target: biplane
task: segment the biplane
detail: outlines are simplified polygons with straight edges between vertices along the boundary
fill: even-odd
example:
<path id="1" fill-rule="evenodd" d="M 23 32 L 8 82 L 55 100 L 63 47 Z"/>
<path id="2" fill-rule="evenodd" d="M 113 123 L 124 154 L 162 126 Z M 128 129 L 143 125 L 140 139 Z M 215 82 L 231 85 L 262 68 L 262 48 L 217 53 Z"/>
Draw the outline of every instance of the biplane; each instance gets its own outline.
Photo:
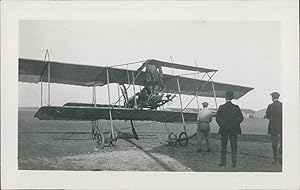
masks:
<path id="1" fill-rule="evenodd" d="M 198 67 L 150 59 L 140 62 L 128 63 L 131 64 L 142 64 L 136 70 L 128 69 L 128 64 L 117 65 L 108 67 L 81 65 L 50 61 L 19 58 L 19 81 L 30 83 L 41 83 L 41 106 L 34 116 L 40 120 L 62 120 L 85 121 L 91 121 L 92 125 L 91 135 L 96 140 L 97 148 L 102 148 L 107 145 L 114 147 L 119 135 L 113 124 L 114 120 L 119 120 L 130 121 L 133 135 L 138 141 L 139 137 L 135 129 L 134 121 L 149 121 L 165 123 L 182 123 L 183 131 L 178 135 L 169 132 L 168 139 L 169 144 L 173 146 L 178 143 L 183 146 L 186 146 L 191 136 L 187 136 L 186 123 L 191 122 L 196 122 L 198 113 L 186 112 L 185 110 L 193 99 L 199 96 L 221 98 L 225 96 L 225 91 L 230 90 L 234 92 L 234 99 L 239 99 L 254 88 L 217 82 L 215 82 L 211 79 L 218 70 Z M 55 83 L 80 86 L 93 88 L 92 103 L 77 103 L 71 102 L 67 103 L 62 106 L 51 106 L 50 97 L 51 83 Z M 108 104 L 98 104 L 96 101 L 96 87 L 103 87 L 107 86 L 108 100 Z M 196 76 L 195 73 L 203 75 L 201 79 L 196 77 L 186 77 L 185 74 L 177 75 L 162 73 L 162 68 L 177 69 L 189 72 Z M 178 97 L 180 104 L 180 109 L 174 110 L 168 110 L 164 109 L 164 105 Z M 118 83 L 118 100 L 112 104 L 110 83 Z M 110 130 L 106 136 L 100 127 L 99 120 L 110 120 Z M 48 104 L 43 106 L 43 83 L 48 84 Z M 181 95 L 188 95 L 192 96 L 192 100 L 184 107 Z M 128 88 L 133 88 L 133 94 L 130 98 Z M 136 89 L 137 85 L 141 87 L 139 93 Z M 126 69 L 117 67 L 127 65 Z M 203 80 L 204 76 L 208 76 L 208 80 Z M 199 109 L 199 103 L 197 98 L 197 104 Z"/>

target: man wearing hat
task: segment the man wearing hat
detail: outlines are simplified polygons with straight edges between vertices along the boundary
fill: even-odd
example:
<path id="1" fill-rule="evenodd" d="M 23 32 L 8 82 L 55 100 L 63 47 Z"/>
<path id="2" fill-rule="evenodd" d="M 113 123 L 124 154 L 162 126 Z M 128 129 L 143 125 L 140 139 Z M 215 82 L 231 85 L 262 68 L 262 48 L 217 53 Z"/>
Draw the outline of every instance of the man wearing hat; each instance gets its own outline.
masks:
<path id="1" fill-rule="evenodd" d="M 199 152 L 202 151 L 202 144 L 203 138 L 205 139 L 207 147 L 207 152 L 209 152 L 211 151 L 209 141 L 210 127 L 210 123 L 212 120 L 212 112 L 206 108 L 208 107 L 208 102 L 203 102 L 202 105 L 203 105 L 203 109 L 201 110 L 199 110 L 198 117 L 198 126 L 197 131 L 198 149 Z"/>
<path id="2" fill-rule="evenodd" d="M 221 161 L 220 166 L 226 166 L 226 162 L 227 142 L 229 137 L 231 147 L 232 159 L 232 167 L 236 167 L 237 161 L 237 135 L 242 133 L 241 132 L 240 123 L 242 122 L 244 118 L 240 109 L 238 105 L 233 104 L 231 101 L 233 99 L 234 95 L 232 91 L 227 91 L 225 95 L 226 103 L 220 106 L 217 112 L 216 120 L 220 128 L 219 130 L 219 134 L 221 134 Z"/>
<path id="3" fill-rule="evenodd" d="M 280 95 L 278 92 L 274 92 L 270 94 L 272 98 L 273 103 L 269 104 L 267 108 L 266 114 L 266 118 L 269 119 L 268 130 L 268 134 L 272 135 L 271 136 L 272 145 L 273 157 L 274 160 L 273 163 L 276 164 L 278 160 L 277 156 L 278 152 L 279 151 L 280 155 L 282 152 L 282 103 L 278 100 Z M 280 150 L 278 150 L 278 145 L 280 141 L 279 149 Z"/>

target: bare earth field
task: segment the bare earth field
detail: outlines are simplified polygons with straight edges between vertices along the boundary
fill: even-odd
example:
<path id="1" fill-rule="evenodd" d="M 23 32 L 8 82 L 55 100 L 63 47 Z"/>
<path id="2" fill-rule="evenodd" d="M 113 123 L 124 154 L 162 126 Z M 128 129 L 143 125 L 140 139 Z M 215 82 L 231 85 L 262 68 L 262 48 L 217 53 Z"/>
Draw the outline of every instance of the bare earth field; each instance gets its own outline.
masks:
<path id="1" fill-rule="evenodd" d="M 18 141 L 18 166 L 19 170 L 52 170 L 111 171 L 182 171 L 199 172 L 204 171 L 223 172 L 227 171 L 250 172 L 278 172 L 282 171 L 281 165 L 272 165 L 272 154 L 269 136 L 266 135 L 267 127 L 267 120 L 259 119 L 246 119 L 242 124 L 242 129 L 243 135 L 239 136 L 238 149 L 238 164 L 237 168 L 231 169 L 231 156 L 229 151 L 227 158 L 228 166 L 224 168 L 219 167 L 220 157 L 220 138 L 217 133 L 218 127 L 215 121 L 213 121 L 211 131 L 211 142 L 213 151 L 209 153 L 205 152 L 201 153 L 197 152 L 196 138 L 190 139 L 188 146 L 184 147 L 178 145 L 175 147 L 170 147 L 167 143 L 168 132 L 173 132 L 177 135 L 184 130 L 181 124 L 168 124 L 167 128 L 161 123 L 155 123 L 148 125 L 142 125 L 148 122 L 136 122 L 136 130 L 141 140 L 135 140 L 131 134 L 130 122 L 118 121 L 114 121 L 115 128 L 122 132 L 115 148 L 106 147 L 99 150 L 96 149 L 96 141 L 91 138 L 91 122 L 57 121 L 40 121 L 33 117 L 36 110 L 19 108 L 19 114 Z M 190 136 L 196 132 L 196 124 L 189 124 L 186 128 Z M 108 121 L 102 121 L 103 128 L 110 132 L 110 126 Z M 230 151 L 230 144 L 227 149 Z"/>

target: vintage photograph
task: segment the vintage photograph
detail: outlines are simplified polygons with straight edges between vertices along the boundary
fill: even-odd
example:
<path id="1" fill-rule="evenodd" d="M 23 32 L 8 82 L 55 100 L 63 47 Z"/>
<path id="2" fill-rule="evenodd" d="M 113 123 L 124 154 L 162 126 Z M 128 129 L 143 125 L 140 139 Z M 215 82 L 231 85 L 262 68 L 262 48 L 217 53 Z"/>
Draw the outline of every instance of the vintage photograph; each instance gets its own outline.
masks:
<path id="1" fill-rule="evenodd" d="M 18 170 L 57 170 L 80 171 L 150 171 L 173 172 L 282 172 L 282 162 L 285 158 L 281 151 L 285 148 L 282 138 L 282 109 L 281 42 L 281 23 L 273 21 L 255 21 L 155 20 L 138 21 L 116 20 L 71 21 L 23 20 L 19 22 L 18 97 Z"/>

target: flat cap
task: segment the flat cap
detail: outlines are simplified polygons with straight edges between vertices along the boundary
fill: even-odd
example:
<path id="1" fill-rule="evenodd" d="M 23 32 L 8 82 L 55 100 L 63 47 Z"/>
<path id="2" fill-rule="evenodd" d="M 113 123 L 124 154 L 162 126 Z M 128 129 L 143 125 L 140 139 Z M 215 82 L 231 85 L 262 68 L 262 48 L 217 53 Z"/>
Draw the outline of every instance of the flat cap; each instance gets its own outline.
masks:
<path id="1" fill-rule="evenodd" d="M 209 105 L 207 102 L 203 102 L 202 105 L 206 107 Z"/>
<path id="2" fill-rule="evenodd" d="M 233 91 L 226 91 L 225 97 L 227 97 L 225 98 L 229 100 L 233 99 Z"/>
<path id="3" fill-rule="evenodd" d="M 272 92 L 270 95 L 274 98 L 279 98 L 280 94 L 277 92 Z"/>

